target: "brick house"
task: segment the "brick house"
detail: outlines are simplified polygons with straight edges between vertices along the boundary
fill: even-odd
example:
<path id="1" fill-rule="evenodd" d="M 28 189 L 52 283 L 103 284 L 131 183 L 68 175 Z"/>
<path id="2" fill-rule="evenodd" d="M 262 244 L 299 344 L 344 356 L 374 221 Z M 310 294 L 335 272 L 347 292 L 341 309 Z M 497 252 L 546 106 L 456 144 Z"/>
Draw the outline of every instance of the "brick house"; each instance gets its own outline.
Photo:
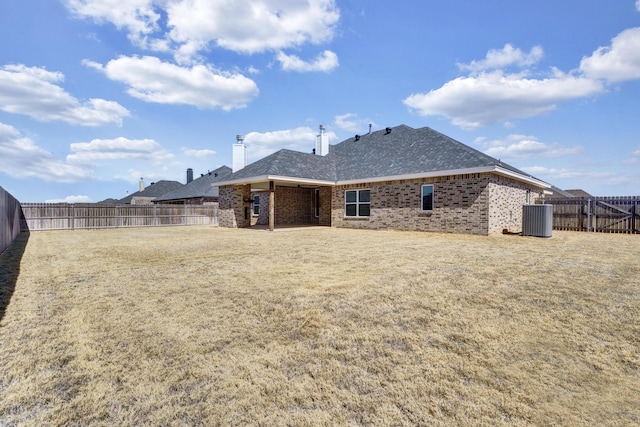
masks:
<path id="1" fill-rule="evenodd" d="M 350 228 L 428 231 L 487 235 L 499 233 L 506 229 L 512 232 L 522 231 L 522 205 L 533 203 L 549 189 L 550 185 L 496 159 L 482 153 L 428 127 L 416 129 L 401 125 L 348 139 L 330 147 L 322 126 L 313 154 L 283 149 L 249 165 L 236 170 L 224 180 L 219 182 L 219 224 L 223 227 L 250 227 L 256 224 L 268 224 L 270 229 L 285 225 L 320 225 Z"/>
<path id="2" fill-rule="evenodd" d="M 226 166 L 222 166 L 212 171 L 208 171 L 206 174 L 202 174 L 199 178 L 193 179 L 193 173 L 192 169 L 187 169 L 187 175 L 186 184 L 163 194 L 153 199 L 153 204 L 178 204 L 201 205 L 218 204 L 219 188 L 214 183 L 224 180 L 231 175 L 232 169 Z"/>

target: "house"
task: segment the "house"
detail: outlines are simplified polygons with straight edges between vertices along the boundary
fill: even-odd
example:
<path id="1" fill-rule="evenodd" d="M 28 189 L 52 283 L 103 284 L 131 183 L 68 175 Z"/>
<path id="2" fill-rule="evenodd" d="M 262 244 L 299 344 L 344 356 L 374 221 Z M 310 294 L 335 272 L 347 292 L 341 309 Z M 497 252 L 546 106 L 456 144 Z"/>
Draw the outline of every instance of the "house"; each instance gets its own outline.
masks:
<path id="1" fill-rule="evenodd" d="M 151 201 L 160 196 L 185 185 L 177 181 L 161 180 L 157 182 L 153 182 L 148 186 L 119 200 L 117 203 L 122 204 L 151 204 Z"/>
<path id="2" fill-rule="evenodd" d="M 571 198 L 575 197 L 573 194 L 568 191 L 563 190 L 557 187 L 552 185 L 550 189 L 551 193 L 551 197 L 558 198 Z"/>
<path id="3" fill-rule="evenodd" d="M 218 203 L 218 187 L 212 184 L 225 179 L 231 175 L 232 169 L 226 166 L 222 166 L 212 171 L 209 171 L 198 178 L 194 180 L 192 168 L 187 170 L 187 184 L 161 195 L 153 200 L 153 203 L 172 204 L 193 204 L 197 205 Z"/>
<path id="4" fill-rule="evenodd" d="M 580 189 L 572 189 L 568 190 L 564 190 L 572 196 L 570 197 L 594 198 L 592 197 L 595 197 L 584 190 Z"/>
<path id="5" fill-rule="evenodd" d="M 514 232 L 521 231 L 523 205 L 535 203 L 552 186 L 545 182 L 427 127 L 417 129 L 401 125 L 361 135 L 357 135 L 330 147 L 322 126 L 312 154 L 283 149 L 260 160 L 236 170 L 226 179 L 217 183 L 219 187 L 219 225 L 223 227 L 249 227 L 253 224 L 268 224 L 271 230 L 278 226 L 310 224 L 349 228 L 410 230 L 490 235 L 508 230 Z"/>

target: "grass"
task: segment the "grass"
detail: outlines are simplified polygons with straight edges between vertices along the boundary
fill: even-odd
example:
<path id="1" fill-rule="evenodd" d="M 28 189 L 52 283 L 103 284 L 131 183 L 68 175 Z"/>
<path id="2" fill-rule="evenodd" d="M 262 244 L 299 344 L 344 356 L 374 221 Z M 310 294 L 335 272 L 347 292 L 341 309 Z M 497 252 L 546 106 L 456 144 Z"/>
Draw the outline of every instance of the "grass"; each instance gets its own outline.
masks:
<path id="1" fill-rule="evenodd" d="M 10 298 L 0 322 L 0 425 L 262 425 L 266 426 L 393 425 L 484 425 L 488 426 L 571 425 L 638 425 L 640 421 L 640 240 L 639 236 L 557 232 L 550 239 L 510 236 L 482 237 L 421 233 L 328 229 L 269 232 L 199 226 L 32 233 L 16 264 L 9 249 L 0 259 L 0 284 Z"/>

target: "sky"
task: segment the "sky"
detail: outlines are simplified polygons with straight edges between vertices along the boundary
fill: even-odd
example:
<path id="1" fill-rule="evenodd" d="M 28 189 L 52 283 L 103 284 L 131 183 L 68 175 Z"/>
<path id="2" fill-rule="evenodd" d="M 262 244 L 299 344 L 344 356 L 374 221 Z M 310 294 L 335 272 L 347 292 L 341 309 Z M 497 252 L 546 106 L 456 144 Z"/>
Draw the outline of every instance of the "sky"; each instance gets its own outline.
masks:
<path id="1" fill-rule="evenodd" d="M 146 185 L 161 180 L 186 181 L 186 168 L 192 168 L 196 177 L 222 165 L 231 166 L 231 153 L 238 134 L 244 135 L 250 163 L 283 147 L 311 153 L 320 124 L 325 126 L 332 145 L 358 134 L 403 124 L 417 128 L 427 126 L 563 189 L 582 189 L 596 196 L 640 195 L 640 0 L 482 0 L 251 0 L 0 0 L 0 186 L 22 202 L 96 202 L 109 198 L 119 199 L 138 190 L 141 177 Z"/>

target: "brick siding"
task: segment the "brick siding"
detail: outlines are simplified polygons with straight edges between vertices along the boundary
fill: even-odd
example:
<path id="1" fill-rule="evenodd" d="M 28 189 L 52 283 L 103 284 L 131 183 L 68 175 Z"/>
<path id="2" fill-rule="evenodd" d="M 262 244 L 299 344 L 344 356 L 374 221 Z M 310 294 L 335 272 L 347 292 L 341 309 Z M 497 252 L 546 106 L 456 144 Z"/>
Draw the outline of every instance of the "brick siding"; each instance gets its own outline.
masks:
<path id="1" fill-rule="evenodd" d="M 506 228 L 510 231 L 520 231 L 521 225 L 522 206 L 525 202 L 528 190 L 531 204 L 539 195 L 533 188 L 517 182 L 491 174 L 467 174 L 454 176 L 382 182 L 381 183 L 340 186 L 333 187 L 332 225 L 336 227 L 440 232 L 485 235 L 499 233 Z M 344 200 L 345 190 L 353 189 L 371 189 L 371 216 L 363 218 L 344 218 Z M 421 212 L 421 187 L 425 184 L 432 184 L 434 188 L 434 208 L 432 212 Z"/>
<path id="2" fill-rule="evenodd" d="M 219 188 L 219 207 L 218 211 L 219 219 L 219 226 L 230 228 L 243 228 L 251 226 L 251 209 L 252 205 L 251 198 L 251 185 L 236 185 L 234 186 L 223 186 Z"/>
<path id="3" fill-rule="evenodd" d="M 320 188 L 320 217 L 315 217 L 314 200 L 315 189 L 295 187 L 277 186 L 275 194 L 275 225 L 317 224 L 348 228 L 405 230 L 486 235 L 501 233 L 505 229 L 511 232 L 520 232 L 522 227 L 522 206 L 527 203 L 533 204 L 542 195 L 541 190 L 518 181 L 492 174 L 484 173 L 409 180 L 390 181 L 378 183 L 350 185 Z M 219 224 L 223 227 L 247 227 L 253 224 L 268 224 L 269 206 L 269 192 L 251 193 L 248 186 L 226 186 L 220 188 Z M 348 218 L 344 216 L 345 190 L 369 189 L 371 193 L 371 216 L 362 218 Z M 421 187 L 426 184 L 434 185 L 433 212 L 421 212 Z M 260 213 L 256 218 L 252 214 L 252 202 L 244 202 L 254 195 L 260 195 Z M 244 208 L 249 208 L 249 220 L 244 218 Z"/>

